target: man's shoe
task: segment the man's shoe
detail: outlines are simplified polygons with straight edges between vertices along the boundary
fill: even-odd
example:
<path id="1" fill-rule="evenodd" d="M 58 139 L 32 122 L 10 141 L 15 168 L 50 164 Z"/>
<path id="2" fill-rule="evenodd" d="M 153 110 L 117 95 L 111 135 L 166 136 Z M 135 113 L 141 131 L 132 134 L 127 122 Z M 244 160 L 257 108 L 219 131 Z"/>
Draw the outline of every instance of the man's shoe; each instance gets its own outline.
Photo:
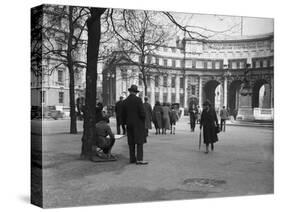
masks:
<path id="1" fill-rule="evenodd" d="M 137 161 L 136 164 L 139 165 L 147 165 L 149 163 L 146 161 Z"/>

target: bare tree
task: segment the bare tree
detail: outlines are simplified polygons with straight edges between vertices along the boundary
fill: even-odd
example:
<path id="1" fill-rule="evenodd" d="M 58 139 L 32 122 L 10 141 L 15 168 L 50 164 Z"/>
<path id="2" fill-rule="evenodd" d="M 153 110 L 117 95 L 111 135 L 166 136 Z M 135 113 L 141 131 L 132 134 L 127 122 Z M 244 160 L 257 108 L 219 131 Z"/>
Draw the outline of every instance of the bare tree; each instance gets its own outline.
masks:
<path id="1" fill-rule="evenodd" d="M 96 118 L 95 114 L 96 104 L 97 77 L 97 66 L 99 55 L 99 51 L 101 32 L 101 15 L 107 10 L 104 8 L 90 8 L 90 16 L 87 20 L 88 37 L 87 54 L 87 59 L 86 82 L 86 93 L 84 113 L 85 115 L 83 129 L 84 127 L 82 141 L 81 157 L 85 159 L 90 159 L 95 160 L 96 152 L 96 130 L 95 126 Z"/>
<path id="2" fill-rule="evenodd" d="M 110 14 L 109 14 L 112 27 L 117 39 L 120 58 L 119 59 L 128 64 L 133 65 L 138 68 L 140 73 L 139 78 L 144 84 L 144 94 L 147 95 L 147 78 L 152 70 L 152 69 L 156 70 L 158 66 L 157 65 L 156 61 L 152 61 L 152 56 L 154 56 L 159 46 L 163 45 L 168 39 L 170 35 L 164 25 L 159 22 L 159 17 L 156 16 L 160 13 L 149 11 L 123 10 L 122 11 L 118 10 L 111 10 Z"/>
<path id="3" fill-rule="evenodd" d="M 43 27 L 42 33 L 44 42 L 43 43 L 43 57 L 57 62 L 52 63 L 52 65 L 49 64 L 49 68 L 46 74 L 51 74 L 61 66 L 65 66 L 68 70 L 69 76 L 70 120 L 70 133 L 77 134 L 77 128 L 75 106 L 75 73 L 86 67 L 86 63 L 80 55 L 83 50 L 86 46 L 82 36 L 84 31 L 86 27 L 86 17 L 89 13 L 88 9 L 83 7 L 66 6 L 62 7 L 60 6 L 46 5 L 46 12 L 49 18 L 47 23 Z M 52 11 L 47 9 L 52 8 Z"/>

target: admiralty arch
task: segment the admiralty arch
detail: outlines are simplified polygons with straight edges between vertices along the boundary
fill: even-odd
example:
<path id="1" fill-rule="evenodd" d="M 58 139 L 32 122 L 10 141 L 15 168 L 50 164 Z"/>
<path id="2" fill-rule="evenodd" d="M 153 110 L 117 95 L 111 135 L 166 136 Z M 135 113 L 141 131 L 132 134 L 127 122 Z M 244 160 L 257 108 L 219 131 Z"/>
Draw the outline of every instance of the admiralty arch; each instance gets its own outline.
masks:
<path id="1" fill-rule="evenodd" d="M 172 103 L 179 103 L 180 107 L 186 111 L 191 104 L 195 104 L 201 106 L 205 100 L 209 100 L 217 111 L 224 106 L 228 109 L 231 115 L 236 114 L 238 119 L 264 119 L 273 120 L 274 96 L 274 35 L 271 33 L 253 36 L 246 36 L 223 40 L 209 40 L 206 42 L 195 41 L 186 39 L 184 40 L 177 39 L 174 46 L 160 46 L 154 54 L 145 59 L 147 66 L 151 66 L 151 70 L 147 76 L 147 95 L 152 106 L 156 101 Z M 105 105 L 114 105 L 120 96 L 128 96 L 127 90 L 133 83 L 139 85 L 140 97 L 144 97 L 144 86 L 142 80 L 140 80 L 138 69 L 133 65 L 121 62 L 109 68 L 105 67 L 103 71 L 103 101 Z"/>

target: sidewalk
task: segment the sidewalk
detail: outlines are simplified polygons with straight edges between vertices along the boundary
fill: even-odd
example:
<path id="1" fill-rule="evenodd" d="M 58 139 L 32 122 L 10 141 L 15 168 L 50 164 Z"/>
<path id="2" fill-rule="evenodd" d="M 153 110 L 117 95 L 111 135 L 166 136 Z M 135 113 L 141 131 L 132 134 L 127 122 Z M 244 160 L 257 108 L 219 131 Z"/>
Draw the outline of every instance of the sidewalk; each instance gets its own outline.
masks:
<path id="1" fill-rule="evenodd" d="M 151 129 L 148 139 L 148 143 L 144 145 L 144 159 L 150 162 L 147 166 L 138 166 L 134 164 L 129 164 L 127 138 L 125 137 L 116 141 L 112 151 L 119 159 L 113 162 L 96 163 L 79 159 L 82 133 L 82 122 L 78 124 L 79 132 L 76 136 L 67 133 L 68 129 L 67 122 L 61 121 L 48 121 L 45 131 L 50 133 L 43 138 L 43 171 L 44 207 L 59 207 L 100 204 L 109 204 L 151 201 L 220 197 L 243 195 L 267 194 L 273 192 L 273 130 L 268 128 L 248 128 L 229 126 L 227 133 L 219 133 L 219 141 L 215 147 L 215 151 L 208 154 L 203 153 L 204 145 L 199 152 L 198 147 L 199 130 L 197 126 L 194 132 L 190 132 L 187 120 L 183 118 L 177 124 L 176 135 L 155 135 Z M 111 124 L 114 131 L 116 127 L 112 118 Z M 57 129 L 54 133 L 51 129 Z M 247 139 L 243 136 L 247 134 Z"/>

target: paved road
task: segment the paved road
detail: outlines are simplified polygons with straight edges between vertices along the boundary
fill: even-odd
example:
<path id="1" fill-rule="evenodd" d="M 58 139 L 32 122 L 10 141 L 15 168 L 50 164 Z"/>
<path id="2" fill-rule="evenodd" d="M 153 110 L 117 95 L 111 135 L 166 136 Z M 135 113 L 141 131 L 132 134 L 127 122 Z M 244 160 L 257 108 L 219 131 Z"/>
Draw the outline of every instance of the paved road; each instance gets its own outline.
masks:
<path id="1" fill-rule="evenodd" d="M 79 160 L 82 133 L 75 135 L 67 134 L 68 128 L 68 121 L 49 121 L 44 124 L 46 136 L 43 141 L 43 165 L 44 207 L 51 207 L 119 203 L 131 202 L 152 201 L 175 199 L 186 199 L 245 195 L 268 194 L 273 192 L 273 129 L 267 128 L 228 126 L 227 133 L 219 133 L 219 141 L 215 147 L 215 151 L 207 155 L 198 150 L 198 125 L 195 132 L 188 131 L 187 119 L 182 119 L 177 126 L 176 135 L 154 135 L 152 130 L 144 149 L 144 158 L 150 162 L 148 166 L 139 166 L 128 164 L 128 150 L 125 138 L 117 140 L 112 152 L 118 156 L 119 160 L 115 162 L 97 163 Z M 82 131 L 82 121 L 77 127 Z"/>

